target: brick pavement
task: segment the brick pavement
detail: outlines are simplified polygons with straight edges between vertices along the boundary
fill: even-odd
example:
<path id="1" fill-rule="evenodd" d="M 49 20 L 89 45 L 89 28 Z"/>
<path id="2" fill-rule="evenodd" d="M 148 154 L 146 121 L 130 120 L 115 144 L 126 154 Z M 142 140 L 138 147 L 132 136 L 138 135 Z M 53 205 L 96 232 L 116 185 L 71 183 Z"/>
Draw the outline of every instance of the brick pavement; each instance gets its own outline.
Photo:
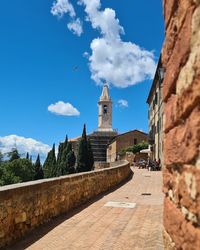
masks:
<path id="1" fill-rule="evenodd" d="M 134 175 L 132 179 L 117 189 L 86 205 L 79 209 L 74 211 L 70 214 L 55 219 L 50 223 L 35 230 L 26 238 L 9 249 L 52 250 L 80 250 L 84 249 L 99 250 L 140 250 L 146 249 L 159 250 L 163 249 L 162 230 L 162 223 L 163 195 L 161 191 L 162 187 L 162 172 L 149 172 L 146 170 L 134 168 Z M 131 209 L 130 208 L 108 207 L 103 206 L 109 201 L 130 202 L 136 203 L 135 208 Z M 151 193 L 151 196 L 142 196 L 141 193 Z"/>

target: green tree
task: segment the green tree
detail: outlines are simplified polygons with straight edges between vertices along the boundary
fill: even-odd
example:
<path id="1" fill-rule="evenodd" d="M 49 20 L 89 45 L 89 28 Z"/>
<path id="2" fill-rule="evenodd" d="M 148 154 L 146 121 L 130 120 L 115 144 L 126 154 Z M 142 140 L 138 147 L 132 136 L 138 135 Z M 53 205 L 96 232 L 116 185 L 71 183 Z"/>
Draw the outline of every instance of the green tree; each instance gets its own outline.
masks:
<path id="1" fill-rule="evenodd" d="M 88 171 L 91 171 L 93 169 L 94 165 L 94 159 L 93 152 L 91 146 L 90 140 L 88 138 Z"/>
<path id="2" fill-rule="evenodd" d="M 12 149 L 12 151 L 8 153 L 9 161 L 11 162 L 20 158 L 20 156 L 17 149 L 13 148 L 15 149 Z"/>
<path id="3" fill-rule="evenodd" d="M 3 161 L 3 155 L 0 151 L 0 165 Z"/>
<path id="4" fill-rule="evenodd" d="M 44 177 L 44 175 L 41 163 L 40 162 L 40 157 L 38 153 L 38 155 L 36 161 L 34 165 L 35 173 L 34 179 L 37 180 L 45 178 Z"/>
<path id="5" fill-rule="evenodd" d="M 27 151 L 26 158 L 28 161 L 29 159 L 29 153 Z"/>
<path id="6" fill-rule="evenodd" d="M 123 149 L 121 152 L 122 155 L 126 153 L 127 152 L 133 152 L 135 154 L 139 152 L 141 151 L 139 150 L 148 149 L 148 145 L 149 147 L 148 143 L 147 143 L 144 141 L 140 143 L 127 148 Z"/>
<path id="7" fill-rule="evenodd" d="M 67 159 L 68 155 L 72 150 L 72 143 L 70 142 L 69 141 L 67 145 L 66 145 L 64 150 L 63 151 L 61 163 L 61 175 L 64 175 L 68 173 L 69 171 L 69 167 L 67 163 Z"/>
<path id="8" fill-rule="evenodd" d="M 1 175 L 0 185 L 5 185 L 12 184 L 20 182 L 24 182 L 33 180 L 34 178 L 34 170 L 32 165 L 30 161 L 26 159 L 16 159 L 16 160 L 4 162 L 2 165 L 1 170 L 2 168 Z"/>
<path id="9" fill-rule="evenodd" d="M 51 150 L 50 150 L 44 163 L 43 169 L 44 173 L 44 177 L 47 178 L 56 177 L 57 175 L 56 159 L 55 150 L 55 144 L 54 144 Z"/>
<path id="10" fill-rule="evenodd" d="M 64 142 L 59 144 L 58 152 L 57 161 L 57 176 L 63 175 L 66 163 L 66 156 L 68 144 L 68 138 L 66 134 L 65 140 Z"/>
<path id="11" fill-rule="evenodd" d="M 71 151 L 67 154 L 66 164 L 68 173 L 71 174 L 76 172 L 75 169 L 76 158 L 74 153 L 75 152 Z"/>
<path id="12" fill-rule="evenodd" d="M 84 123 L 83 134 L 82 132 L 82 137 L 79 142 L 78 150 L 77 161 L 77 168 L 78 172 L 83 172 L 88 171 L 88 147 L 86 131 L 86 126 Z"/>

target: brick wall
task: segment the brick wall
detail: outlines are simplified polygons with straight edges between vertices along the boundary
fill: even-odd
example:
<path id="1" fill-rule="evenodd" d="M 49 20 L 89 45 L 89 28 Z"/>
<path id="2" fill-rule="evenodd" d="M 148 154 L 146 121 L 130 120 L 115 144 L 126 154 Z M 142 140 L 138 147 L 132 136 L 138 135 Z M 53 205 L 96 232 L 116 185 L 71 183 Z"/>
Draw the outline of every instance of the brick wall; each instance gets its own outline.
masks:
<path id="1" fill-rule="evenodd" d="M 31 182 L 6 186 L 0 188 L 0 248 L 6 245 L 14 242 L 39 225 L 48 221 L 52 218 L 68 211 L 82 204 L 92 198 L 125 180 L 131 173 L 129 163 L 125 161 L 114 167 L 102 170 L 98 170 L 91 172 L 49 179 L 40 180 Z"/>
<path id="2" fill-rule="evenodd" d="M 166 32 L 166 36 L 162 53 L 162 61 L 163 65 L 166 70 L 163 85 L 164 107 L 164 161 L 165 167 L 163 171 L 163 177 L 164 183 L 163 190 L 165 194 L 164 209 L 164 216 L 165 238 L 166 249 L 173 248 L 178 249 L 195 250 L 200 249 L 200 0 L 163 0 Z"/>

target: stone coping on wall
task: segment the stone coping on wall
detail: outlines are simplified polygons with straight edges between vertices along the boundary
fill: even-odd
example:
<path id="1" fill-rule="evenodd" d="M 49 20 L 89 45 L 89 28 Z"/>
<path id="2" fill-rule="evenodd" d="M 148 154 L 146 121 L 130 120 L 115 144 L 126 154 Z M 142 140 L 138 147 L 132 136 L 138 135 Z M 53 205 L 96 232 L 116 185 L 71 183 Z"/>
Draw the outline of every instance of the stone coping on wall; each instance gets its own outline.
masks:
<path id="1" fill-rule="evenodd" d="M 125 161 L 123 162 L 119 162 L 118 166 L 93 171 L 54 178 L 40 180 L 4 186 L 0 188 L 0 248 L 12 244 L 19 239 L 38 226 L 48 221 L 52 218 L 64 213 L 84 203 L 102 193 L 117 185 L 130 176 L 131 172 L 129 163 Z"/>

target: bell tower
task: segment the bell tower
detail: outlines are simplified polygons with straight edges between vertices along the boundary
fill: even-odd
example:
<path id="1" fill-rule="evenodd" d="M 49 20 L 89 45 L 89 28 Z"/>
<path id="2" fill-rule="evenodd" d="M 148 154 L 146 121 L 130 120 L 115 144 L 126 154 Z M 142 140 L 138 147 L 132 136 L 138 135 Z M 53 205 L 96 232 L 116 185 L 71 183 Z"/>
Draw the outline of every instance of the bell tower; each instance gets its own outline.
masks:
<path id="1" fill-rule="evenodd" d="M 98 123 L 98 131 L 101 132 L 113 132 L 112 125 L 112 103 L 111 98 L 109 92 L 109 88 L 107 84 L 104 84 L 102 94 L 100 97 L 98 104 L 99 106 Z"/>

